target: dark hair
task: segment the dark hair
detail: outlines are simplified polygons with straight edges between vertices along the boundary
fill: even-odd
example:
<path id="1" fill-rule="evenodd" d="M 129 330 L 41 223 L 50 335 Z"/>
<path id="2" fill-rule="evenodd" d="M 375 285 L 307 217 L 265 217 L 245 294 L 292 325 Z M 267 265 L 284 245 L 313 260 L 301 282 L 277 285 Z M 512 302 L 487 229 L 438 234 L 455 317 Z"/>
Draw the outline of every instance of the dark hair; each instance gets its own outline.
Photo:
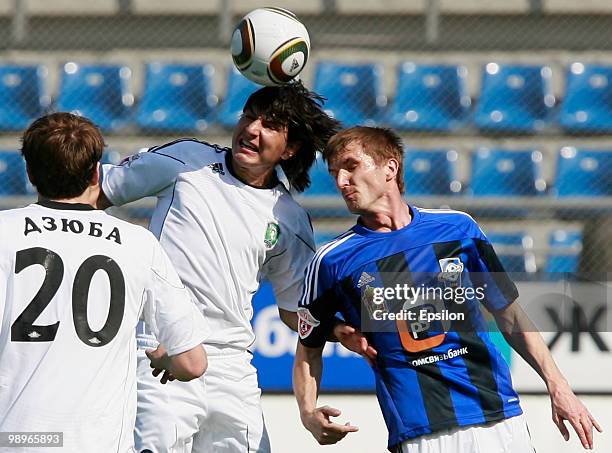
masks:
<path id="1" fill-rule="evenodd" d="M 60 112 L 47 115 L 35 120 L 23 134 L 21 152 L 26 162 L 31 182 L 36 187 L 39 194 L 50 199 L 72 198 L 81 195 L 91 183 L 94 173 L 101 158 L 105 144 L 99 129 L 89 119 L 65 112 Z"/>
<path id="2" fill-rule="evenodd" d="M 264 87 L 253 93 L 246 102 L 243 111 L 251 110 L 271 125 L 278 127 L 287 127 L 287 145 L 298 144 L 298 149 L 294 156 L 280 163 L 292 187 L 300 193 L 310 186 L 309 170 L 315 160 L 317 151 L 322 151 L 330 137 L 339 130 L 340 123 L 325 113 L 322 108 L 325 99 L 313 92 L 307 90 L 299 80 L 286 85 L 268 87 Z"/>
<path id="3" fill-rule="evenodd" d="M 363 147 L 363 151 L 373 158 L 378 166 L 391 158 L 398 160 L 399 164 L 398 172 L 396 176 L 396 181 L 401 194 L 404 192 L 403 170 L 403 147 L 401 138 L 389 128 L 357 126 L 343 130 L 332 137 L 328 142 L 323 152 L 323 158 L 327 161 L 343 151 L 348 145 L 354 142 L 358 143 Z"/>

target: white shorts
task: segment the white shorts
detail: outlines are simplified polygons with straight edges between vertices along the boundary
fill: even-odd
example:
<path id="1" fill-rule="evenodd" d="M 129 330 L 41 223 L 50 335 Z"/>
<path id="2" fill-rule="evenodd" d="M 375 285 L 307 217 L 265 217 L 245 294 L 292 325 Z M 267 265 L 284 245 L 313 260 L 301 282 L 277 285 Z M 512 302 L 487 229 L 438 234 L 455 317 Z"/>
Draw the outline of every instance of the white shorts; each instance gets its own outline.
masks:
<path id="1" fill-rule="evenodd" d="M 479 425 L 456 428 L 423 436 L 403 442 L 394 452 L 398 453 L 532 453 L 536 452 L 531 444 L 531 440 L 527 425 L 523 415 L 519 415 L 493 424 Z"/>
<path id="2" fill-rule="evenodd" d="M 148 360 L 143 352 L 139 351 L 137 375 L 138 393 L 138 407 L 135 431 L 136 452 L 167 453 L 270 453 L 270 445 L 262 414 L 256 369 L 250 364 L 252 355 L 247 351 L 239 351 L 231 348 L 217 349 L 208 348 L 208 368 L 202 377 L 188 382 L 173 381 L 163 385 L 159 383 L 159 379 L 152 376 Z"/>

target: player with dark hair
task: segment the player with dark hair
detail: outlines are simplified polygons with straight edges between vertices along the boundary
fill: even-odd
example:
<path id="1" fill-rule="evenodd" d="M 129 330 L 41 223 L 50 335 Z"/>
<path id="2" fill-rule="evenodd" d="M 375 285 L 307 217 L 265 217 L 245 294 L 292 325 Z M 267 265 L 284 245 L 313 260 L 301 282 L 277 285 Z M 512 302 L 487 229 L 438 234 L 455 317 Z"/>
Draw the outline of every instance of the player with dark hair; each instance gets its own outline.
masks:
<path id="1" fill-rule="evenodd" d="M 294 388 L 303 424 L 321 444 L 333 444 L 357 428 L 331 422 L 328 417 L 340 414 L 336 408 L 315 407 L 322 370 L 322 350 L 338 311 L 356 329 L 364 329 L 366 338 L 378 353 L 374 363 L 377 396 L 389 433 L 388 449 L 397 453 L 440 452 L 477 453 L 499 451 L 518 453 L 532 452 L 531 442 L 518 397 L 512 386 L 509 368 L 488 334 L 485 320 L 479 308 L 482 303 L 492 314 L 509 344 L 534 368 L 546 383 L 551 400 L 554 421 L 565 438 L 570 438 L 564 420 L 570 421 L 585 448 L 593 448 L 592 427 L 601 431 L 597 422 L 575 395 L 559 370 L 540 334 L 533 329 L 515 301 L 518 296 L 517 288 L 504 271 L 491 245 L 475 221 L 466 213 L 451 210 L 419 208 L 406 204 L 402 196 L 401 181 L 403 154 L 400 137 L 388 129 L 355 127 L 332 136 L 324 152 L 324 157 L 349 210 L 359 216 L 357 224 L 334 240 L 320 248 L 307 270 L 304 292 L 298 309 L 300 342 L 296 352 L 294 371 Z M 418 297 L 401 290 L 405 285 L 430 291 Z M 451 289 L 449 300 L 439 297 L 443 290 Z M 473 294 L 462 300 L 458 295 Z"/>
<path id="2" fill-rule="evenodd" d="M 0 363 L 0 432 L 42 433 L 4 447 L 13 447 L 24 452 L 40 450 L 40 441 L 68 452 L 133 452 L 136 397 L 135 329 L 141 314 L 166 348 L 148 352 L 152 366 L 182 380 L 189 380 L 201 376 L 206 367 L 206 355 L 201 345 L 208 333 L 206 324 L 155 237 L 147 230 L 112 217 L 94 208 L 99 194 L 99 163 L 105 143 L 97 127 L 87 119 L 68 113 L 53 113 L 37 120 L 24 132 L 22 150 L 30 179 L 39 192 L 38 202 L 23 208 L 0 212 Z"/>
<path id="3" fill-rule="evenodd" d="M 293 200 L 289 190 L 303 191 L 309 184 L 308 171 L 317 153 L 338 129 L 338 123 L 323 112 L 321 98 L 305 89 L 301 83 L 262 88 L 249 97 L 233 133 L 231 149 L 191 139 L 184 139 L 150 149 L 127 160 L 121 165 L 104 167 L 102 206 L 119 205 L 150 195 L 159 199 L 149 226 L 174 263 L 182 280 L 212 325 L 212 333 L 205 343 L 209 359 L 208 372 L 198 381 L 162 386 L 151 377 L 144 360 L 139 367 L 139 401 L 135 440 L 139 451 L 163 452 L 176 451 L 211 452 L 269 452 L 270 446 L 262 415 L 256 371 L 251 364 L 251 347 L 255 338 L 250 322 L 253 310 L 251 300 L 263 279 L 270 281 L 273 287 L 281 319 L 293 329 L 297 328 L 297 304 L 302 288 L 304 271 L 315 250 L 312 229 L 307 213 Z M 140 346 L 153 347 L 157 341 L 142 325 L 138 337 Z"/>

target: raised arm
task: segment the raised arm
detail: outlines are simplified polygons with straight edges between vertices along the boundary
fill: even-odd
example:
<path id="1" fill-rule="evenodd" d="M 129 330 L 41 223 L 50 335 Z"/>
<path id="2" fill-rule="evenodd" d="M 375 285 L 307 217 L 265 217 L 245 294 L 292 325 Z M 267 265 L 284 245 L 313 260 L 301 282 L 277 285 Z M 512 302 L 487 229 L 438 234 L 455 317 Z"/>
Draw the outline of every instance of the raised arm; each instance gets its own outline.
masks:
<path id="1" fill-rule="evenodd" d="M 593 449 L 593 427 L 602 433 L 601 428 L 595 419 L 584 405 L 576 396 L 554 361 L 549 349 L 540 334 L 517 302 L 515 302 L 502 309 L 492 313 L 500 330 L 511 347 L 526 360 L 529 365 L 540 375 L 547 387 L 552 407 L 552 418 L 565 440 L 569 440 L 569 432 L 564 422 L 568 421 L 576 432 L 584 448 Z"/>

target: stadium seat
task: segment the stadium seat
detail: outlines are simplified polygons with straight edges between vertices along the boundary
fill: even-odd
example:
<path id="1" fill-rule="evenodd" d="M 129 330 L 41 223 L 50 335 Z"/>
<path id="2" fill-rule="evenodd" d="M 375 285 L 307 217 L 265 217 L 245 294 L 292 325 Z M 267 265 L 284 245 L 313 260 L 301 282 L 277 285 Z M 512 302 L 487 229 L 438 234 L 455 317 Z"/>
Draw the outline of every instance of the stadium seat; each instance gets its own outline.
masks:
<path id="1" fill-rule="evenodd" d="M 370 126 L 378 124 L 382 118 L 383 110 L 387 104 L 387 100 L 382 91 L 382 68 L 374 64 L 347 64 L 325 61 L 317 65 L 315 77 L 314 90 L 326 98 L 325 110 L 342 123 L 344 127 L 350 127 L 356 125 L 363 125 Z"/>
<path id="2" fill-rule="evenodd" d="M 451 131 L 464 125 L 468 115 L 471 102 L 466 86 L 467 69 L 461 66 L 416 64 L 412 62 L 405 62 L 399 65 L 397 73 L 398 80 L 395 98 L 390 106 L 387 121 L 391 127 L 402 130 L 427 131 Z"/>
<path id="3" fill-rule="evenodd" d="M 562 128 L 568 133 L 612 133 L 612 66 L 591 65 L 575 62 L 568 69 L 566 82 L 565 97 L 561 105 L 559 121 Z"/>
<path id="4" fill-rule="evenodd" d="M 62 111 L 70 111 L 87 117 L 102 129 L 106 131 L 118 131 L 127 125 L 130 120 L 130 113 L 134 100 L 133 94 L 128 90 L 128 83 L 131 78 L 131 71 L 128 67 L 116 65 L 83 64 L 68 62 L 63 67 L 57 110 Z"/>
<path id="5" fill-rule="evenodd" d="M 23 130 L 35 119 L 43 115 L 50 105 L 50 98 L 47 93 L 45 85 L 48 71 L 44 66 L 0 65 L 0 131 Z"/>
<path id="6" fill-rule="evenodd" d="M 533 246 L 533 238 L 522 231 L 515 231 L 511 232 L 491 232 L 486 235 L 493 246 L 506 272 L 517 273 L 534 273 L 536 270 L 536 262 L 534 253 L 532 252 Z"/>
<path id="7" fill-rule="evenodd" d="M 499 197 L 516 196 L 533 196 L 543 194 L 547 186 L 541 175 L 542 152 L 535 150 L 510 150 L 479 148 L 472 155 L 472 172 L 470 192 L 473 196 L 484 197 L 495 196 Z"/>
<path id="8" fill-rule="evenodd" d="M 580 150 L 573 147 L 563 147 L 560 151 L 557 164 L 556 183 L 553 191 L 560 197 L 579 197 L 612 196 L 612 151 Z"/>
<path id="9" fill-rule="evenodd" d="M 228 72 L 227 87 L 224 99 L 222 100 L 218 114 L 217 121 L 223 128 L 231 129 L 235 126 L 242 113 L 245 102 L 252 93 L 261 87 L 246 78 L 232 65 Z"/>
<path id="10" fill-rule="evenodd" d="M 410 195 L 418 195 L 425 196 L 436 195 L 440 196 L 456 194 L 461 191 L 461 184 L 456 178 L 456 164 L 458 156 L 456 150 L 426 150 L 406 149 L 404 155 L 404 180 L 406 193 Z"/>
<path id="11" fill-rule="evenodd" d="M 580 255 L 582 248 L 582 232 L 579 230 L 556 229 L 551 232 L 549 244 L 550 248 L 545 268 L 545 273 L 554 274 L 568 273 L 575 274 L 578 270 Z"/>
<path id="12" fill-rule="evenodd" d="M 484 132 L 511 133 L 533 133 L 541 130 L 549 124 L 555 100 L 551 90 L 550 81 L 552 74 L 551 68 L 544 66 L 534 66 L 506 65 L 494 63 L 488 63 L 483 70 L 481 94 L 476 108 L 474 121 L 477 128 Z"/>
<path id="13" fill-rule="evenodd" d="M 140 128 L 148 131 L 167 132 L 177 132 L 204 131 L 209 127 L 211 116 L 218 101 L 217 97 L 213 94 L 211 79 L 215 70 L 211 64 L 177 64 L 153 62 L 145 65 L 145 84 L 137 115 L 137 123 Z"/>
<path id="14" fill-rule="evenodd" d="M 0 151 L 0 196 L 7 196 L 26 195 L 31 192 L 28 187 L 28 179 L 27 179 L 25 162 L 19 151 Z"/>

